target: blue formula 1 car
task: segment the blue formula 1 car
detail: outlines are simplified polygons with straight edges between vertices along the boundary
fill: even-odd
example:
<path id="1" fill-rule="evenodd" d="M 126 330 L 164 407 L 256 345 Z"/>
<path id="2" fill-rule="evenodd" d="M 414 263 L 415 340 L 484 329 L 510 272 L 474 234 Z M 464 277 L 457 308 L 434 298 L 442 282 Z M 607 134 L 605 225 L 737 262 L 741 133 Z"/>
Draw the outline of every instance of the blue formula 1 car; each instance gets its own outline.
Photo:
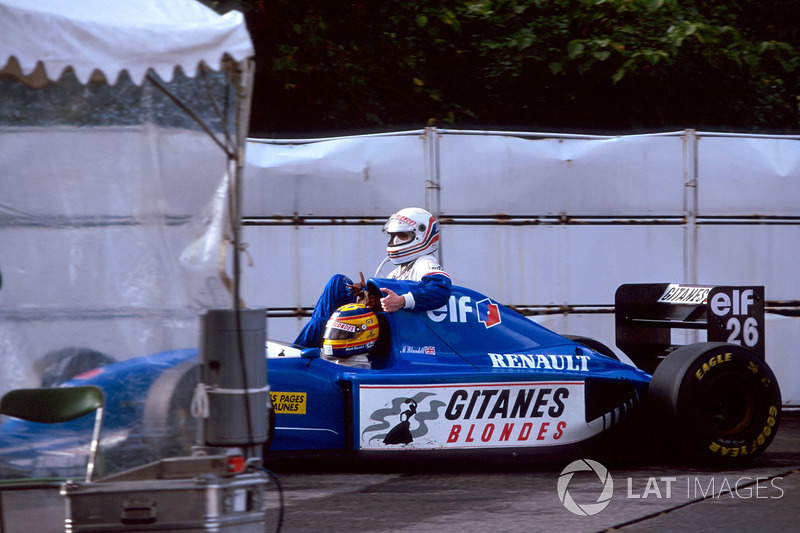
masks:
<path id="1" fill-rule="evenodd" d="M 265 463 L 301 456 L 388 460 L 474 456 L 519 459 L 576 458 L 624 427 L 618 434 L 646 449 L 654 438 L 673 440 L 671 449 L 693 459 L 736 465 L 760 455 L 774 438 L 780 420 L 781 400 L 777 381 L 763 358 L 764 287 L 711 287 L 647 284 L 620 286 L 616 301 L 617 344 L 640 368 L 621 362 L 612 350 L 590 338 L 561 336 L 476 291 L 454 286 L 448 305 L 430 312 L 379 313 L 380 337 L 367 367 L 351 366 L 322 358 L 319 351 L 268 340 L 266 353 L 271 401 L 269 439 L 265 446 Z M 107 403 L 102 445 L 108 474 L 163 457 L 185 454 L 196 441 L 196 421 L 188 414 L 198 376 L 197 349 L 185 349 L 114 363 L 86 372 L 63 385 L 96 384 L 105 390 Z M 80 424 L 90 427 L 91 420 L 76 420 L 60 433 L 20 420 L 7 420 L 0 428 L 0 466 L 3 475 L 67 475 L 83 466 L 75 444 Z M 672 328 L 705 329 L 706 341 L 680 346 L 671 344 Z M 374 291 L 378 284 L 403 294 L 413 282 L 372 279 L 368 283 Z"/>

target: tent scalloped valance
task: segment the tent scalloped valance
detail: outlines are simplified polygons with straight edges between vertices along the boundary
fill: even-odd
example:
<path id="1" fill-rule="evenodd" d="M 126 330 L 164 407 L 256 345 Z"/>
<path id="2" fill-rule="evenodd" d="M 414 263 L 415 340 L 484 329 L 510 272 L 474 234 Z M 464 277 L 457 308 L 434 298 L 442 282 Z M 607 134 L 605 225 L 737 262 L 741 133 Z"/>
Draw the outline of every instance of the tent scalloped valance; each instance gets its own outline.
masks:
<path id="1" fill-rule="evenodd" d="M 153 69 L 162 80 L 171 81 L 177 66 L 188 76 L 194 77 L 202 65 L 218 71 L 227 56 L 238 62 L 254 55 L 252 43 L 241 13 L 234 10 L 222 16 L 194 0 L 129 0 L 111 3 L 94 0 L 74 0 L 67 2 L 56 0 L 0 0 L 0 65 L 5 65 L 0 72 L 13 75 L 36 87 L 57 79 L 70 67 L 80 82 L 85 84 L 92 79 L 104 79 L 113 85 L 122 71 L 127 71 L 134 82 L 141 85 L 149 69 Z"/>

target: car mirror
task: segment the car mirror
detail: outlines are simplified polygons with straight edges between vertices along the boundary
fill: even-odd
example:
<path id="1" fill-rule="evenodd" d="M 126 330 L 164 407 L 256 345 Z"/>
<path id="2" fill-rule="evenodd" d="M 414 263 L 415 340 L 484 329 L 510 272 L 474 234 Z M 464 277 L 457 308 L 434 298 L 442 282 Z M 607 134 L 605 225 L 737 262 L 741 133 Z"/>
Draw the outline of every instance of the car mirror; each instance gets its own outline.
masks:
<path id="1" fill-rule="evenodd" d="M 303 349 L 300 353 L 301 358 L 311 360 L 318 358 L 321 356 L 320 350 L 317 346 L 316 348 L 309 348 Z"/>

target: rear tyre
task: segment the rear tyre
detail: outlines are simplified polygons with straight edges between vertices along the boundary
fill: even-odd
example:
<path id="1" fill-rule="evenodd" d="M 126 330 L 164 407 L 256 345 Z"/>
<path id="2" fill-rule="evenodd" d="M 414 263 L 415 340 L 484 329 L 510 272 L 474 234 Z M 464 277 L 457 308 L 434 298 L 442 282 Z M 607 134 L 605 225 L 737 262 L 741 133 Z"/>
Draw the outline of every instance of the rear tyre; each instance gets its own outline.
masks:
<path id="1" fill-rule="evenodd" d="M 737 465 L 755 458 L 769 446 L 778 429 L 781 411 L 781 396 L 777 380 L 768 365 L 752 352 L 738 345 L 708 342 L 681 347 L 667 357 L 656 369 L 649 387 L 648 398 L 656 420 L 682 456 L 708 464 Z"/>
<path id="2" fill-rule="evenodd" d="M 75 347 L 68 347 L 49 352 L 36 364 L 40 377 L 41 387 L 57 387 L 75 377 L 91 370 L 105 366 L 114 362 L 111 357 L 101 352 L 87 348 Z"/>

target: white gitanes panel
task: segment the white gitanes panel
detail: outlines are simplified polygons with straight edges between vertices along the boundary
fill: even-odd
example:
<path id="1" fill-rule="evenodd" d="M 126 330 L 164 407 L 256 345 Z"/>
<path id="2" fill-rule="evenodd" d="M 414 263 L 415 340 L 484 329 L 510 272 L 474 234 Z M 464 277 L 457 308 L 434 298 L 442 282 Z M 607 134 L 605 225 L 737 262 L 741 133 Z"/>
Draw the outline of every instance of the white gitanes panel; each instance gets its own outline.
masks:
<path id="1" fill-rule="evenodd" d="M 247 250 L 252 260 L 252 265 L 244 265 L 242 272 L 242 296 L 249 307 L 283 308 L 313 307 L 330 276 L 339 272 L 355 279 L 361 271 L 366 278 L 371 277 L 385 254 L 386 241 L 379 225 L 332 225 L 328 226 L 244 226 L 243 240 L 248 246 Z"/>
<path id="2" fill-rule="evenodd" d="M 409 206 L 425 206 L 426 175 L 425 140 L 419 133 L 404 135 L 343 138 L 298 144 L 270 144 L 251 140 L 247 143 L 243 211 L 243 217 L 306 216 L 337 217 L 386 217 L 401 208 Z"/>
<path id="3" fill-rule="evenodd" d="M 701 137 L 698 141 L 698 204 L 699 216 L 797 216 L 800 212 L 800 139 L 728 137 Z"/>
<path id="4" fill-rule="evenodd" d="M 449 215 L 488 216 L 499 214 L 515 216 L 555 216 L 565 213 L 572 216 L 680 216 L 683 212 L 684 165 L 683 161 L 684 139 L 678 136 L 644 137 L 620 137 L 604 139 L 569 139 L 561 138 L 531 139 L 509 136 L 443 135 L 440 142 L 442 198 L 442 213 Z"/>
<path id="5" fill-rule="evenodd" d="M 800 296 L 800 277 L 798 273 L 797 265 L 800 260 L 800 226 L 796 225 L 701 225 L 698 229 L 698 283 L 742 285 L 753 284 L 765 286 L 765 299 L 770 300 L 797 300 Z"/>
<path id="6" fill-rule="evenodd" d="M 764 284 L 767 300 L 798 300 L 800 280 L 795 274 L 800 246 L 800 226 L 794 222 L 800 203 L 800 139 L 728 137 L 698 134 L 697 147 L 685 145 L 692 137 L 672 135 L 607 138 L 524 138 L 518 135 L 477 135 L 440 132 L 438 152 L 426 150 L 431 144 L 418 133 L 396 137 L 368 137 L 326 141 L 290 146 L 249 143 L 245 193 L 245 217 L 320 217 L 318 225 L 280 226 L 245 226 L 245 238 L 256 266 L 245 268 L 243 297 L 248 305 L 288 310 L 314 305 L 326 280 L 334 273 L 371 276 L 384 255 L 385 243 L 376 220 L 362 225 L 335 218 L 383 218 L 401 206 L 425 205 L 427 169 L 439 169 L 443 264 L 456 284 L 473 288 L 505 304 L 536 307 L 577 306 L 572 314 L 542 315 L 534 319 L 559 332 L 594 337 L 615 349 L 612 314 L 581 313 L 580 305 L 601 308 L 613 305 L 614 293 L 619 284 L 637 282 L 688 282 L 695 276 L 700 284 Z M 770 315 L 767 332 L 767 359 L 779 375 L 798 375 L 789 347 L 799 343 L 797 321 Z M 697 157 L 698 196 L 697 243 L 684 218 L 684 181 L 694 176 L 694 153 Z M 272 318 L 268 324 L 270 338 L 293 340 L 307 318 Z M 579 219 L 563 225 L 492 221 L 493 216 L 557 218 L 562 214 Z M 800 405 L 800 388 L 782 379 L 785 404 Z M 675 343 L 696 342 L 698 332 L 672 335 Z M 763 224 L 734 220 L 755 215 L 778 217 Z"/>
<path id="7" fill-rule="evenodd" d="M 615 289 L 622 283 L 683 281 L 683 227 L 674 225 L 550 225 L 496 226 L 450 226 L 443 229 L 443 264 L 452 275 L 454 283 L 476 289 L 505 304 L 542 306 L 547 305 L 613 305 Z"/>

